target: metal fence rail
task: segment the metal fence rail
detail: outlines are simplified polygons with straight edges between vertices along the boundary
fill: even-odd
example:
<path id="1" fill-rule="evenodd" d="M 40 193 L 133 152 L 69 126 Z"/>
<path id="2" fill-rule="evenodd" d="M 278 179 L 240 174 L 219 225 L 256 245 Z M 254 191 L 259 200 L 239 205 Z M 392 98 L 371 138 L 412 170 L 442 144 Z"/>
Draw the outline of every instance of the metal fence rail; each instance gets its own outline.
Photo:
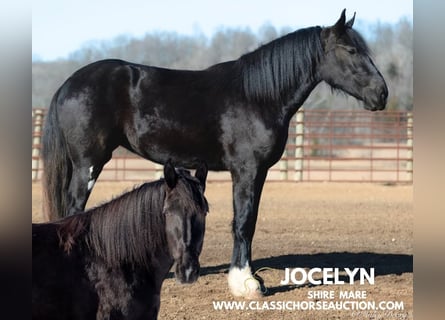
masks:
<path id="1" fill-rule="evenodd" d="M 289 168 L 294 161 L 295 172 L 292 179 L 300 181 L 356 181 L 379 182 L 412 182 L 412 132 L 413 126 L 411 113 L 397 111 L 373 113 L 366 111 L 311 111 L 297 112 L 297 117 L 291 124 L 288 143 L 284 160 L 288 162 L 287 167 L 284 163 L 284 178 L 289 179 L 285 174 L 289 172 Z M 303 125 L 303 130 L 298 131 L 298 125 Z"/>
<path id="2" fill-rule="evenodd" d="M 300 110 L 291 121 L 287 146 L 281 160 L 269 171 L 268 180 L 291 181 L 321 181 L 354 182 L 411 183 L 413 172 L 413 119 L 411 113 L 402 111 L 386 111 L 380 112 L 333 110 Z M 162 173 L 162 166 L 143 159 L 119 147 L 113 154 L 113 158 L 104 168 L 99 180 L 116 180 L 139 181 L 159 178 Z M 32 180 L 39 180 L 42 175 L 42 162 L 40 156 L 42 126 L 46 113 L 46 109 L 32 109 Z M 230 174 L 226 172 L 211 172 L 208 177 L 209 181 L 230 180 Z"/>

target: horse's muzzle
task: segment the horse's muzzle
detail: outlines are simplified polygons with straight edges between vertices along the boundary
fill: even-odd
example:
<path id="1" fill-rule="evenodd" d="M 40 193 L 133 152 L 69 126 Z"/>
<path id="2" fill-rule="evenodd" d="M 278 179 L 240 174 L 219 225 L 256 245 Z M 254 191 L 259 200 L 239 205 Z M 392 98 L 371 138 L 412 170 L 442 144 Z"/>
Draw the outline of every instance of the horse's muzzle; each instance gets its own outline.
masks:
<path id="1" fill-rule="evenodd" d="M 365 96 L 363 100 L 364 102 L 364 108 L 367 110 L 373 111 L 384 110 L 386 107 L 388 95 L 388 90 L 386 84 L 384 84 L 378 89 L 376 89 L 369 92 L 369 94 L 365 94 Z"/>
<path id="2" fill-rule="evenodd" d="M 182 284 L 190 284 L 196 282 L 199 276 L 200 268 L 199 262 L 189 262 L 188 264 L 184 265 L 177 264 L 176 267 L 175 276 L 178 282 Z"/>

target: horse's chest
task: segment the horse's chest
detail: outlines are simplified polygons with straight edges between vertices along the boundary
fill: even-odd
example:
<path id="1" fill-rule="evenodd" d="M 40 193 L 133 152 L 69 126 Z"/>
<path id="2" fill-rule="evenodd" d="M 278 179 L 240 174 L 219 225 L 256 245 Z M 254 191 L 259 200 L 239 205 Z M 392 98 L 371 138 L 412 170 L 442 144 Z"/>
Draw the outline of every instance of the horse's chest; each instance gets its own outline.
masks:
<path id="1" fill-rule="evenodd" d="M 93 284 L 97 293 L 98 297 L 97 319 L 108 319 L 112 312 L 117 312 L 123 315 L 127 314 L 129 310 L 128 309 L 132 296 L 130 284 L 126 281 L 122 270 L 118 269 L 111 269 L 106 267 L 102 264 L 92 263 L 87 270 L 88 277 Z"/>

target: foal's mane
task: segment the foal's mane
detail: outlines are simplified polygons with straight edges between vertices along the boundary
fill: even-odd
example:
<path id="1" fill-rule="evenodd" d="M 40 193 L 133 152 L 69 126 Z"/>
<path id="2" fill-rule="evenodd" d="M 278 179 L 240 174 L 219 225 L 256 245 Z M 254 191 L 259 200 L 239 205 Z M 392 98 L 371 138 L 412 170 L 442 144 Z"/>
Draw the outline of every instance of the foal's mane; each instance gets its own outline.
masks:
<path id="1" fill-rule="evenodd" d="M 59 224 L 58 232 L 61 244 L 67 251 L 71 250 L 72 245 L 79 242 L 81 235 L 92 253 L 104 259 L 109 266 L 114 266 L 123 263 L 142 265 L 149 265 L 149 261 L 161 250 L 168 250 L 165 235 L 165 220 L 163 211 L 167 187 L 163 179 L 144 184 L 100 206 L 64 219 Z M 179 172 L 178 182 L 174 189 L 185 212 L 207 211 L 207 203 L 198 186 L 200 182 L 184 170 Z"/>
<path id="2" fill-rule="evenodd" d="M 244 55 L 237 61 L 241 65 L 242 79 L 244 92 L 247 98 L 259 101 L 282 101 L 291 89 L 295 89 L 299 82 L 303 81 L 305 77 L 311 81 L 315 75 L 315 67 L 320 60 L 323 54 L 323 48 L 321 42 L 320 35 L 322 28 L 317 26 L 297 30 L 260 47 L 252 52 Z"/>

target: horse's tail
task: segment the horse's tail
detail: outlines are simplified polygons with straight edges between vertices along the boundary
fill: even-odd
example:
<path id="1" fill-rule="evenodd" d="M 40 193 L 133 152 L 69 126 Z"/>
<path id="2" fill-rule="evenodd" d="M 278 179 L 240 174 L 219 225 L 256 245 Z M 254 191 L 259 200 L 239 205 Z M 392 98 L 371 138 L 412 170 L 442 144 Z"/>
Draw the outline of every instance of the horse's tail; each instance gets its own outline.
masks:
<path id="1" fill-rule="evenodd" d="M 42 137 L 43 180 L 45 210 L 48 214 L 51 220 L 55 219 L 61 216 L 66 216 L 68 207 L 67 196 L 68 187 L 72 176 L 72 165 L 68 154 L 66 141 L 63 133 L 60 127 L 58 119 L 57 103 L 59 92 L 57 90 L 52 100 L 46 119 Z"/>

